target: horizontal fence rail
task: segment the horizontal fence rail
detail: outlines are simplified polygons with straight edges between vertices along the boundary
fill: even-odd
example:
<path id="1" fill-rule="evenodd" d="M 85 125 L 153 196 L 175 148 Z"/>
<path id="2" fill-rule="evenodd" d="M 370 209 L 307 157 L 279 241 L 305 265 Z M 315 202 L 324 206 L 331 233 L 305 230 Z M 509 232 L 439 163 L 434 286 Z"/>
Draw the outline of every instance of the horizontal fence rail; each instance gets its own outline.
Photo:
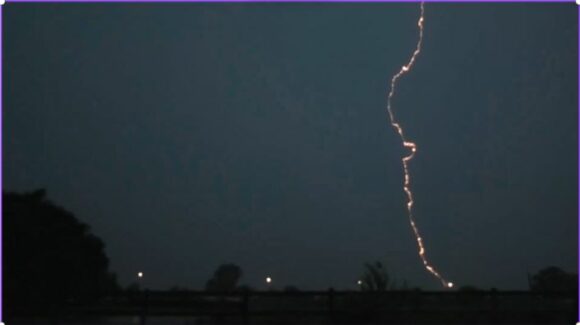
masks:
<path id="1" fill-rule="evenodd" d="M 99 319 L 109 317 L 129 316 L 137 317 L 140 324 L 146 324 L 148 319 L 156 317 L 182 317 L 195 318 L 195 324 L 224 324 L 293 323 L 371 323 L 454 323 L 477 322 L 508 323 L 574 323 L 578 308 L 578 300 L 575 292 L 567 293 L 558 292 L 540 293 L 525 291 L 422 291 L 416 290 L 373 292 L 347 291 L 239 291 L 226 293 L 201 291 L 147 291 L 126 292 L 106 297 L 95 303 L 85 304 L 70 301 L 59 313 L 60 320 L 65 324 L 67 319 Z"/>

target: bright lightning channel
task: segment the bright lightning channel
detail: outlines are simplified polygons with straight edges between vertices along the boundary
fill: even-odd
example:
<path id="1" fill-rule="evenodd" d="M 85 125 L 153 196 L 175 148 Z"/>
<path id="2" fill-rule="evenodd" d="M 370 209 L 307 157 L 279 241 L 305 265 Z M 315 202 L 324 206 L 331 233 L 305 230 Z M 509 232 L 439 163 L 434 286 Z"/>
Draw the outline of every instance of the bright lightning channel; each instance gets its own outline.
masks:
<path id="1" fill-rule="evenodd" d="M 417 57 L 420 53 L 423 39 L 424 19 L 424 2 L 421 2 L 420 9 L 420 17 L 418 21 L 419 33 L 419 37 L 416 48 L 408 63 L 402 66 L 399 72 L 392 77 L 390 90 L 387 101 L 387 108 L 392 126 L 396 130 L 400 137 L 404 147 L 410 149 L 410 154 L 402 158 L 404 174 L 404 184 L 403 189 L 407 196 L 407 208 L 410 224 L 413 230 L 419 249 L 418 253 L 426 270 L 439 279 L 443 286 L 447 288 L 452 288 L 454 284 L 445 280 L 437 270 L 427 260 L 424 243 L 417 226 L 412 212 L 412 208 L 414 203 L 413 196 L 410 185 L 410 180 L 409 163 L 413 158 L 417 150 L 416 144 L 405 137 L 403 129 L 396 119 L 393 112 L 391 103 L 395 92 L 395 87 L 398 79 L 411 70 Z"/>

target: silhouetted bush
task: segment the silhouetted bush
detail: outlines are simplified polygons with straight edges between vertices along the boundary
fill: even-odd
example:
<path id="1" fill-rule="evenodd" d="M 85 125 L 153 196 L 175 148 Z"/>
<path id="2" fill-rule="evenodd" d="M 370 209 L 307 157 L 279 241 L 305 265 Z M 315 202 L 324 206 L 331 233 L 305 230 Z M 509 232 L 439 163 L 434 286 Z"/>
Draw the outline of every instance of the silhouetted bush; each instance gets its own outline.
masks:
<path id="1" fill-rule="evenodd" d="M 387 272 L 385 267 L 378 260 L 373 264 L 369 263 L 365 263 L 366 270 L 362 277 L 362 281 L 361 288 L 364 291 L 386 291 L 389 287 L 390 282 L 390 278 Z"/>
<path id="2" fill-rule="evenodd" d="M 234 264 L 221 264 L 218 268 L 214 273 L 212 278 L 207 281 L 206 286 L 206 291 L 225 292 L 231 292 L 235 290 L 238 282 L 242 275 L 242 271 L 240 267 Z"/>
<path id="3" fill-rule="evenodd" d="M 530 285 L 532 291 L 541 292 L 573 292 L 577 290 L 578 286 L 578 274 L 568 273 L 557 267 L 552 266 L 541 270 L 531 278 Z"/>
<path id="4" fill-rule="evenodd" d="M 5 261 L 4 265 L 5 305 L 7 313 L 41 314 L 56 308 L 64 303 L 81 303 L 94 301 L 105 294 L 119 289 L 116 276 L 108 271 L 109 262 L 104 250 L 104 243 L 91 233 L 88 225 L 78 221 L 72 213 L 46 200 L 46 190 L 38 190 L 33 192 L 21 194 L 13 193 L 3 193 L 3 226 Z"/>

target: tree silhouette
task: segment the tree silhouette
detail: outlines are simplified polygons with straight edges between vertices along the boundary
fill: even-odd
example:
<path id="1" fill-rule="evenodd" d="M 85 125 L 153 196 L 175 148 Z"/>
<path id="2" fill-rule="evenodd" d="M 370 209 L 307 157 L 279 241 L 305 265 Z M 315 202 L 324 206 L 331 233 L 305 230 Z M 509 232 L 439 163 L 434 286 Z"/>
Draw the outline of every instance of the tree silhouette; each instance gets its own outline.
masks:
<path id="1" fill-rule="evenodd" d="M 206 286 L 206 291 L 229 292 L 233 291 L 236 289 L 238 281 L 242 276 L 242 271 L 240 267 L 234 264 L 221 264 L 218 268 L 214 273 L 212 278 L 207 281 Z"/>
<path id="2" fill-rule="evenodd" d="M 47 200 L 45 190 L 41 189 L 30 193 L 19 194 L 15 193 L 3 193 L 3 217 L 5 252 L 4 274 L 6 310 L 9 316 L 12 312 L 24 313 L 28 315 L 53 310 L 66 301 L 84 302 L 94 300 L 111 291 L 118 290 L 116 276 L 108 272 L 108 259 L 104 252 L 104 243 L 91 233 L 89 226 L 77 220 L 73 214 Z"/>
<path id="3" fill-rule="evenodd" d="M 366 270 L 362 277 L 361 289 L 364 291 L 385 291 L 389 288 L 390 278 L 385 268 L 381 262 L 377 261 L 373 264 L 369 263 L 365 263 Z"/>
<path id="4" fill-rule="evenodd" d="M 577 290 L 578 286 L 578 279 L 577 274 L 568 273 L 559 268 L 554 266 L 551 266 L 541 270 L 531 278 L 530 282 L 531 290 L 539 292 L 573 292 Z"/>

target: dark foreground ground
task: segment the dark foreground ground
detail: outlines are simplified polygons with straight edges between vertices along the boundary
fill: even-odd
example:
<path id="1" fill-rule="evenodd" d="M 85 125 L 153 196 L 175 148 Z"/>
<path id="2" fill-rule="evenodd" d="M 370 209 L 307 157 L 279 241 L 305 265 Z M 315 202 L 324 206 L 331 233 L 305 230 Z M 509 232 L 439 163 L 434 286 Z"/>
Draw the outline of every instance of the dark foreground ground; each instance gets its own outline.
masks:
<path id="1" fill-rule="evenodd" d="M 578 299 L 576 293 L 545 293 L 484 291 L 472 292 L 444 292 L 394 291 L 381 293 L 337 292 L 330 290 L 321 292 L 240 292 L 228 294 L 210 294 L 206 292 L 136 292 L 113 296 L 91 303 L 70 302 L 65 306 L 53 306 L 50 311 L 35 313 L 30 310 L 18 310 L 4 318 L 7 324 L 164 324 L 170 325 L 185 324 L 576 324 L 578 312 Z"/>

